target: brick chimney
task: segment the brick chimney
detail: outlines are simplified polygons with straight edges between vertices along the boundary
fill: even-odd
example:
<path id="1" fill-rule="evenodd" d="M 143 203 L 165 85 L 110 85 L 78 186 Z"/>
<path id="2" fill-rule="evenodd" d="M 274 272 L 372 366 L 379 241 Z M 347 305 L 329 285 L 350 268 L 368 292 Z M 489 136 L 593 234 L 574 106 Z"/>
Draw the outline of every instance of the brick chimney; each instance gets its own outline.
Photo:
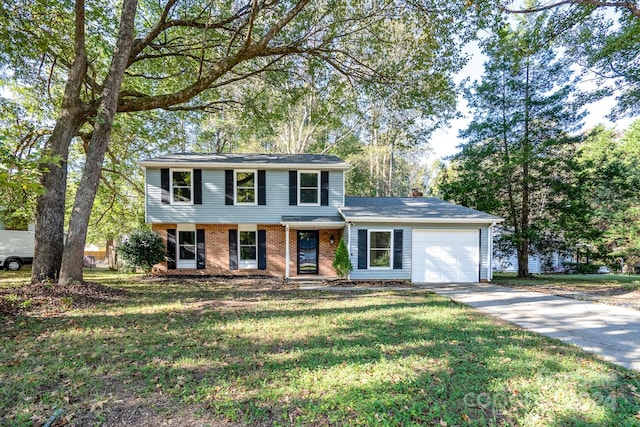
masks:
<path id="1" fill-rule="evenodd" d="M 407 197 L 414 198 L 418 198 L 423 196 L 423 193 L 418 190 L 418 188 L 412 188 Z"/>

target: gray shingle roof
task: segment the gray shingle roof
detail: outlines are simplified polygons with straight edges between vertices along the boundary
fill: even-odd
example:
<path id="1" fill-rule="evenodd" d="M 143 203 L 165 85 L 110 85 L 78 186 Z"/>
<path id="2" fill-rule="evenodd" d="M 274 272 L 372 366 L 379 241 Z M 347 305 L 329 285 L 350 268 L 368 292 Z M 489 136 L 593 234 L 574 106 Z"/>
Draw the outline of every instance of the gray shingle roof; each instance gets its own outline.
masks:
<path id="1" fill-rule="evenodd" d="M 282 222 L 309 222 L 307 223 L 314 222 L 322 223 L 325 222 L 345 222 L 341 216 L 282 216 Z"/>
<path id="2" fill-rule="evenodd" d="M 141 162 L 141 166 L 154 166 L 159 167 L 177 165 L 199 165 L 204 166 L 208 164 L 215 165 L 241 165 L 270 166 L 279 165 L 283 166 L 294 165 L 303 165 L 311 167 L 318 167 L 329 166 L 344 169 L 348 168 L 348 164 L 338 157 L 330 155 L 312 154 L 281 154 L 231 153 L 216 154 L 206 153 L 175 153 L 148 159 Z"/>
<path id="3" fill-rule="evenodd" d="M 339 209 L 347 221 L 372 221 L 384 219 L 392 221 L 409 221 L 414 220 L 418 222 L 494 222 L 500 222 L 502 218 L 432 197 L 421 198 L 361 197 L 345 197 L 345 206 Z"/>

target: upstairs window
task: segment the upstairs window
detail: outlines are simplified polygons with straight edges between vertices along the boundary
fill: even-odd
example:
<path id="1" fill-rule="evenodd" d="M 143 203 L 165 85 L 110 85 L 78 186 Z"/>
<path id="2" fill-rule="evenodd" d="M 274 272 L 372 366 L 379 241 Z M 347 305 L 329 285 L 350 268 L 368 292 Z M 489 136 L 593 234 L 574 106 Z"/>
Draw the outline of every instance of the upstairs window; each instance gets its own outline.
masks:
<path id="1" fill-rule="evenodd" d="M 369 268 L 391 268 L 392 231 L 370 231 L 369 236 Z"/>
<path id="2" fill-rule="evenodd" d="M 319 205 L 320 174 L 319 172 L 300 171 L 298 177 L 298 184 L 299 194 L 298 205 Z"/>
<path id="3" fill-rule="evenodd" d="M 234 183 L 235 185 L 235 204 L 247 204 L 256 205 L 256 171 L 250 171 L 236 170 Z"/>
<path id="4" fill-rule="evenodd" d="M 171 199 L 173 204 L 192 204 L 192 185 L 193 181 L 192 176 L 192 170 L 174 170 L 171 171 L 171 193 L 172 191 Z"/>

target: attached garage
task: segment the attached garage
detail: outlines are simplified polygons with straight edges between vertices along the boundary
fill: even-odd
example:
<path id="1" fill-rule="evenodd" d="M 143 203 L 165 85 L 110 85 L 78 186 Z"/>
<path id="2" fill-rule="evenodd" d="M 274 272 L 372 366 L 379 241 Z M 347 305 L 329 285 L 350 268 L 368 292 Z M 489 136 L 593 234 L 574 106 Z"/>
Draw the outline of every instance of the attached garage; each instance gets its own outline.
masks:
<path id="1" fill-rule="evenodd" d="M 411 281 L 429 283 L 449 282 L 454 283 L 476 282 L 480 281 L 480 230 L 443 230 L 413 229 L 412 234 L 412 244 Z"/>
<path id="2" fill-rule="evenodd" d="M 346 240 L 353 267 L 349 277 L 355 280 L 407 280 L 419 283 L 475 283 L 491 281 L 492 227 L 503 220 L 499 217 L 434 198 L 413 197 L 405 198 L 379 197 L 346 197 L 344 206 L 339 210 L 346 223 Z"/>

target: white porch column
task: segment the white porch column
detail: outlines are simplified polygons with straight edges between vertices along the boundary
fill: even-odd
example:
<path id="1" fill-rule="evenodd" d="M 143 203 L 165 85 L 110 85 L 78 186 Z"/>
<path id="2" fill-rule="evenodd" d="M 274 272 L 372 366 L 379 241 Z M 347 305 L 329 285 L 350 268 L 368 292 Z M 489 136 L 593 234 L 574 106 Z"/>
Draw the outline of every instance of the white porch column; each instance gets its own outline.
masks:
<path id="1" fill-rule="evenodd" d="M 289 224 L 286 224 L 285 229 L 285 277 L 287 280 L 290 276 L 290 256 L 289 235 Z"/>

